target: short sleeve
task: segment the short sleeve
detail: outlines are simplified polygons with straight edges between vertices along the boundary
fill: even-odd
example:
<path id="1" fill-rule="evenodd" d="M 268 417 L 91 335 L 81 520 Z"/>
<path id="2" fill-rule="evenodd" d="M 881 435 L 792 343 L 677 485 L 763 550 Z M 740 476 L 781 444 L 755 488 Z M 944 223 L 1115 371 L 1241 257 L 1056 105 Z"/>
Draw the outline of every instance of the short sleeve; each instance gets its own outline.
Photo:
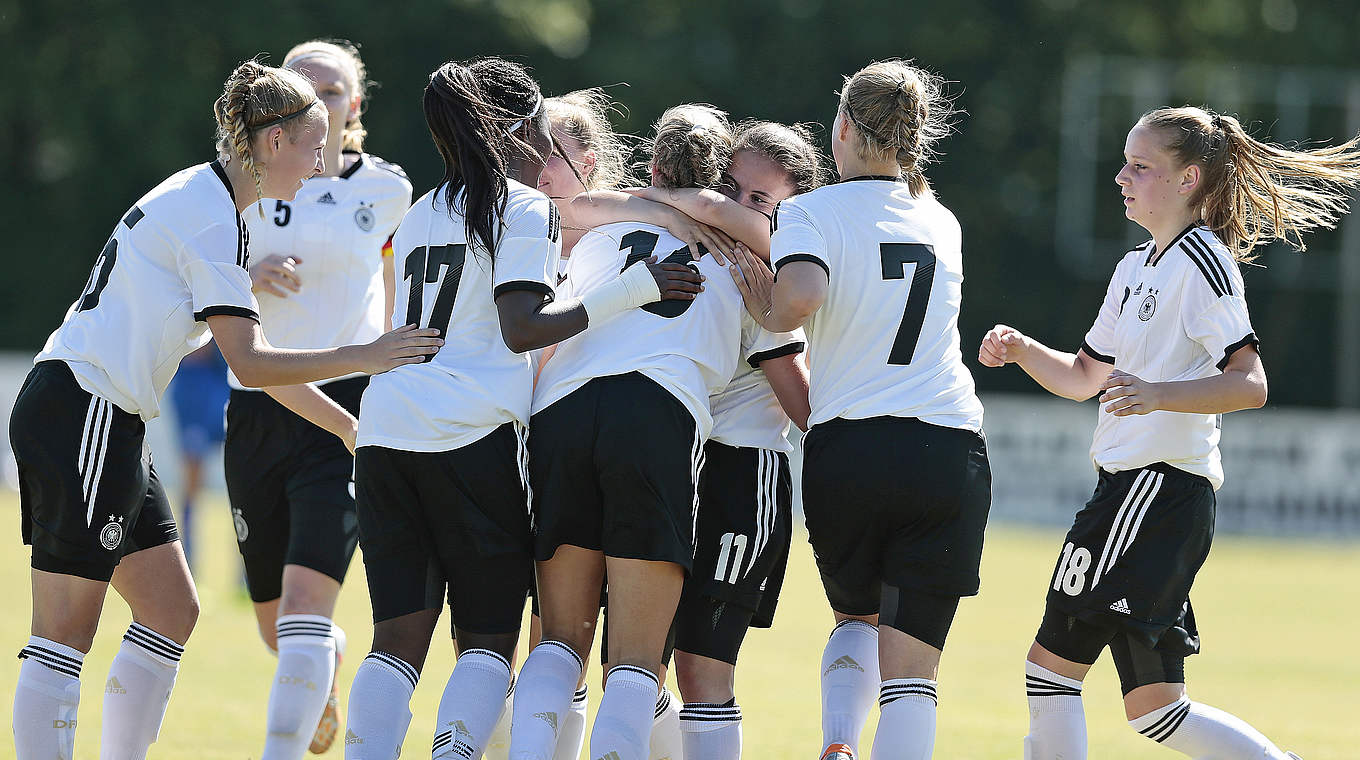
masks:
<path id="1" fill-rule="evenodd" d="M 1240 276 L 1234 267 L 1226 273 L 1226 287 L 1217 287 L 1193 269 L 1187 279 L 1182 299 L 1181 314 L 1186 335 L 1204 348 L 1220 371 L 1226 366 L 1233 353 L 1247 345 L 1255 346 L 1259 352 L 1259 341 L 1251 324 L 1246 302 L 1243 296 Z"/>
<path id="2" fill-rule="evenodd" d="M 1082 341 L 1081 349 L 1094 359 L 1111 365 L 1116 364 L 1116 354 L 1114 342 L 1116 322 L 1130 293 L 1125 273 L 1124 259 L 1116 269 L 1107 288 L 1107 292 L 1094 322 Z"/>
<path id="3" fill-rule="evenodd" d="M 780 267 L 796 261 L 805 261 L 818 265 L 830 276 L 827 248 L 824 238 L 807 211 L 795 202 L 786 201 L 777 205 L 771 219 L 772 234 L 771 245 L 771 261 L 777 277 Z"/>
<path id="4" fill-rule="evenodd" d="M 225 315 L 245 317 L 259 321 L 258 306 L 251 289 L 252 284 L 248 269 L 248 255 L 246 238 L 241 228 L 214 223 L 183 243 L 179 250 L 179 268 L 189 289 L 195 321 L 204 321 L 208 316 Z"/>
<path id="5" fill-rule="evenodd" d="M 538 193 L 537 197 L 512 205 L 507 211 L 506 226 L 496 252 L 493 275 L 494 296 L 513 290 L 526 290 L 539 293 L 554 299 L 561 245 L 560 240 L 560 223 L 555 205 L 545 196 Z"/>
<path id="6" fill-rule="evenodd" d="M 799 328 L 791 332 L 772 332 L 759 325 L 747 314 L 743 314 L 743 357 L 752 368 L 758 368 L 761 362 L 780 357 L 801 353 L 806 349 L 806 339 L 803 329 Z"/>

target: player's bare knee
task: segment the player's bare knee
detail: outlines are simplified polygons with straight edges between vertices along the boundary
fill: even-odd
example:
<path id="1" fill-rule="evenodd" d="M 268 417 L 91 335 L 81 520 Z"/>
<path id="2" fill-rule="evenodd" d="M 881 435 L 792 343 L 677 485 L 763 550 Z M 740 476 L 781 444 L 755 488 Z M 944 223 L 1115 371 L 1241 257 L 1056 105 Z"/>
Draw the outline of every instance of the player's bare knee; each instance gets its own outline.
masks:
<path id="1" fill-rule="evenodd" d="M 518 631 L 503 633 L 484 634 L 471 632 L 458 628 L 455 633 L 460 654 L 475 649 L 489 650 L 503 657 L 508 661 L 513 661 L 515 651 L 518 641 Z"/>
<path id="2" fill-rule="evenodd" d="M 734 666 L 724 662 L 677 649 L 674 656 L 676 680 L 683 700 L 688 703 L 723 703 L 734 698 Z"/>

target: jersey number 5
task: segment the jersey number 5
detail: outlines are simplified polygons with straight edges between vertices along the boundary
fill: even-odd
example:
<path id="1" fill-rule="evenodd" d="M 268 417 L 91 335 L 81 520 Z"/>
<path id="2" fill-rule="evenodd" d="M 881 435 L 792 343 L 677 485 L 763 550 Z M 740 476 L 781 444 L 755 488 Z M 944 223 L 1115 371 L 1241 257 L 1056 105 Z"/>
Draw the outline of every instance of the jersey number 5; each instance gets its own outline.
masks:
<path id="1" fill-rule="evenodd" d="M 639 261 L 644 261 L 652 255 L 659 238 L 655 233 L 639 230 L 635 230 L 622 237 L 619 250 L 630 249 L 621 272 Z M 642 306 L 643 310 L 664 318 L 675 318 L 685 313 L 693 302 L 689 300 L 664 300 Z M 686 265 L 698 274 L 688 247 L 675 250 L 662 261 L 666 263 L 676 263 Z"/>
<path id="2" fill-rule="evenodd" d="M 439 246 L 422 246 L 411 251 L 405 258 L 403 279 L 410 279 L 406 319 L 406 323 L 418 326 L 422 324 L 425 284 L 439 282 L 439 286 L 426 326 L 438 329 L 442 339 L 447 333 L 466 256 L 466 244 L 450 244 Z M 428 362 L 434 355 L 430 355 L 424 359 Z M 441 266 L 445 270 L 440 277 Z"/>
<path id="3" fill-rule="evenodd" d="M 885 281 L 905 279 L 906 264 L 915 263 L 914 271 L 903 314 L 887 363 L 893 365 L 907 365 L 911 363 L 917 346 L 929 302 L 937 260 L 930 245 L 918 243 L 880 243 L 882 276 Z"/>

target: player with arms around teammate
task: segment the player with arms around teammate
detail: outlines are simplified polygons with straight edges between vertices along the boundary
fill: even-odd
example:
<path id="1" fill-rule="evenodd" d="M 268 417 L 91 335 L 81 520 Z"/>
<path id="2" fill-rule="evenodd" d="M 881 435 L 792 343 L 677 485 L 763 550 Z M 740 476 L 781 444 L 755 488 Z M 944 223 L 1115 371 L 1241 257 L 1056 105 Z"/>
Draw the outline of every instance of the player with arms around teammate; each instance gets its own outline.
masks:
<path id="1" fill-rule="evenodd" d="M 529 442 L 539 600 L 544 639 L 528 656 L 516 689 L 510 758 L 552 759 L 559 736 L 559 717 L 566 714 L 594 636 L 601 583 L 608 570 L 608 660 L 611 665 L 590 741 L 592 757 L 646 758 L 660 689 L 658 674 L 684 577 L 693 558 L 693 530 L 703 443 L 712 425 L 707 398 L 731 379 L 741 347 L 741 300 L 729 277 L 708 255 L 695 262 L 686 243 L 654 225 L 629 221 L 597 227 L 584 236 L 572 254 L 566 285 L 588 296 L 618 274 L 655 253 L 719 280 L 693 303 L 661 304 L 619 316 L 557 346 L 536 386 Z M 688 186 L 715 186 L 730 153 L 731 135 L 724 115 L 709 107 L 688 105 L 671 108 L 657 121 L 652 163 L 653 181 Z"/>
<path id="2" fill-rule="evenodd" d="M 1316 227 L 1333 228 L 1348 204 L 1345 189 L 1360 184 L 1360 137 L 1337 147 L 1298 152 L 1253 140 L 1234 117 L 1186 107 L 1157 109 L 1142 116 L 1126 137 L 1124 165 L 1116 177 L 1128 217 L 1153 236 L 1119 261 L 1096 319 L 1076 354 L 1056 351 L 1008 326 L 998 325 L 982 341 L 978 360 L 995 368 L 1013 362 L 1052 393 L 1080 401 L 1099 394 L 1101 406 L 1090 454 L 1098 475 L 1096 490 L 1068 532 L 1049 588 L 1044 616 L 1025 664 L 1031 728 L 1025 740 L 1026 760 L 1077 760 L 1088 756 L 1081 689 L 1086 672 L 1108 645 L 1119 676 L 1128 720 L 1135 731 L 1194 758 L 1285 760 L 1288 755 L 1242 720 L 1186 697 L 1184 659 L 1201 648 L 1188 592 L 1211 547 L 1217 491 L 1225 479 L 1219 449 L 1219 414 L 1265 405 L 1267 384 L 1238 266 L 1258 245 L 1281 239 L 1302 250 L 1301 234 Z"/>
<path id="3" fill-rule="evenodd" d="M 224 458 L 227 487 L 238 541 L 261 636 L 279 658 L 268 705 L 263 760 L 297 760 L 308 750 L 325 752 L 341 723 L 333 675 L 345 638 L 330 618 L 358 539 L 352 487 L 353 449 L 360 399 L 369 377 L 353 373 L 314 385 L 248 390 L 232 377 Z M 244 215 L 257 261 L 251 268 L 262 320 L 271 343 L 289 348 L 308 348 L 372 340 L 390 325 L 391 237 L 410 203 L 411 185 L 399 168 L 361 151 L 366 133 L 360 118 L 367 83 L 363 64 L 352 44 L 316 40 L 297 45 L 286 54 L 283 66 L 310 79 L 330 117 L 323 174 L 307 180 L 292 201 L 269 200 Z M 281 404 L 274 395 L 288 401 L 302 416 Z"/>
<path id="4" fill-rule="evenodd" d="M 533 189 L 551 140 L 538 86 L 521 66 L 494 58 L 443 65 L 432 74 L 423 99 L 427 126 L 444 162 L 444 181 L 412 206 L 393 239 L 402 271 L 396 318 L 407 324 L 431 326 L 444 335 L 449 350 L 368 387 L 360 420 L 356 472 L 359 526 L 375 623 L 373 649 L 358 670 L 352 687 L 346 749 L 349 760 L 395 757 L 410 721 L 409 701 L 425 659 L 446 588 L 460 656 L 439 707 L 432 757 L 478 757 L 502 709 L 511 678 L 510 666 L 532 570 L 525 441 L 534 373 L 527 351 L 561 341 L 620 312 L 667 297 L 689 300 L 698 289 L 699 276 L 678 264 L 643 267 L 616 277 L 582 300 L 555 296 L 561 227 L 550 199 Z"/>
<path id="5" fill-rule="evenodd" d="M 121 218 L 95 264 L 86 287 L 42 350 L 16 401 L 9 430 L 20 473 L 23 539 L 32 545 L 33 634 L 24 648 L 14 703 L 15 754 L 22 760 L 72 758 L 81 663 L 93 640 L 107 588 L 111 584 L 132 609 L 133 621 L 111 666 L 104 698 L 101 754 L 103 758 L 142 758 L 157 736 L 185 644 L 197 618 L 198 602 L 168 503 L 144 445 L 145 421 L 158 416 L 162 395 L 182 357 L 214 337 L 236 377 L 252 387 L 301 383 L 356 372 L 379 372 L 420 360 L 441 344 L 435 331 L 404 327 L 367 345 L 314 350 L 277 349 L 264 340 L 250 288 L 248 241 L 241 214 L 265 195 L 291 200 L 305 179 L 321 171 L 328 122 L 311 84 L 296 73 L 246 62 L 233 72 L 215 105 L 221 158 L 177 172 L 145 195 Z"/>
<path id="6" fill-rule="evenodd" d="M 775 212 L 771 259 L 778 274 L 769 305 L 763 321 L 773 331 L 808 325 L 812 409 L 804 442 L 803 499 L 810 540 L 836 622 L 821 664 L 824 758 L 851 759 L 876 690 L 882 711 L 871 757 L 923 759 L 934 750 L 937 665 L 960 598 L 977 593 L 979 564 L 990 501 L 990 470 L 981 430 L 982 410 L 960 350 L 957 326 L 963 276 L 960 228 L 952 213 L 937 200 L 922 173 L 935 140 L 947 133 L 950 109 L 939 78 L 907 62 L 892 59 L 871 64 L 845 80 L 831 136 L 840 182 L 782 202 Z"/>

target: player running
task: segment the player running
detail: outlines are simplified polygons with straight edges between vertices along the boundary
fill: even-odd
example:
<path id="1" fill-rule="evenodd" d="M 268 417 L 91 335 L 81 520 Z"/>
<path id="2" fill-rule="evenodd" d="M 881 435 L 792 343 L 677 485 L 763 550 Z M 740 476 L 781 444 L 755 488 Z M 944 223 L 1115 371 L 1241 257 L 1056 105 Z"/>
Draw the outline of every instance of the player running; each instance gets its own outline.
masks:
<path id="1" fill-rule="evenodd" d="M 1050 392 L 1079 402 L 1099 393 L 1101 407 L 1090 453 L 1098 476 L 1096 490 L 1067 533 L 1047 596 L 1045 613 L 1025 665 L 1031 727 L 1024 743 L 1026 760 L 1082 759 L 1088 755 L 1080 687 L 1090 667 L 1108 645 L 1119 676 L 1127 720 L 1135 730 L 1169 748 L 1196 758 L 1283 760 L 1290 756 L 1240 719 L 1187 698 L 1183 660 L 1201 649 L 1188 593 L 1212 543 L 1217 490 L 1225 480 L 1219 448 L 1221 413 L 1264 406 L 1268 386 L 1237 263 L 1251 260 L 1256 246 L 1279 240 L 1303 250 L 1301 234 L 1317 227 L 1332 228 L 1347 208 L 1346 189 L 1360 184 L 1360 137 L 1336 147 L 1297 152 L 1252 139 L 1235 118 L 1192 107 L 1157 109 L 1142 116 L 1126 137 L 1123 167 L 1116 176 L 1127 216 L 1153 236 L 1119 261 L 1095 321 L 1076 354 L 1056 351 L 1010 327 L 1000 324 L 983 339 L 978 360 L 993 368 L 1014 362 Z"/>
<path id="2" fill-rule="evenodd" d="M 297 760 L 309 749 L 316 753 L 327 751 L 341 722 L 334 673 L 343 650 L 344 634 L 331 620 L 339 591 L 357 543 L 352 454 L 360 399 L 369 377 L 351 374 L 313 385 L 249 390 L 232 376 L 224 464 L 233 521 L 261 636 L 279 659 L 270 692 L 262 760 Z M 283 66 L 311 80 L 330 117 L 323 173 L 306 181 L 292 201 L 269 200 L 244 215 L 256 257 L 251 270 L 263 322 L 272 343 L 293 349 L 369 340 L 390 328 L 392 261 L 390 239 L 410 203 L 411 186 L 401 169 L 361 150 L 366 133 L 361 120 L 367 83 L 363 63 L 352 44 L 314 40 L 297 45 L 286 54 Z M 292 412 L 273 397 L 285 397 L 303 416 Z"/>
<path id="3" fill-rule="evenodd" d="M 963 275 L 959 224 L 932 192 L 923 173 L 935 141 L 947 133 L 950 110 L 938 77 L 902 60 L 873 62 L 845 80 L 831 137 L 840 182 L 785 201 L 775 209 L 771 257 L 778 275 L 767 306 L 764 281 L 743 288 L 749 305 L 771 331 L 808 326 L 812 410 L 804 443 L 803 498 L 808 532 L 836 622 L 822 660 L 823 758 L 855 758 L 857 741 L 876 691 L 882 713 L 873 745 L 873 758 L 927 758 L 934 747 L 937 665 L 960 598 L 978 592 L 978 569 L 990 500 L 990 470 L 981 430 L 982 410 L 960 352 L 957 325 Z"/>
<path id="4" fill-rule="evenodd" d="M 431 75 L 423 100 L 426 122 L 444 162 L 444 181 L 412 206 L 393 239 L 404 277 L 398 289 L 396 320 L 436 328 L 450 349 L 368 388 L 360 421 L 356 473 L 359 528 L 375 623 L 372 651 L 359 668 L 352 687 L 345 756 L 351 760 L 396 757 L 410 720 L 409 701 L 423 665 L 446 590 L 459 654 L 440 703 L 432 757 L 478 757 L 503 708 L 524 601 L 533 574 L 524 425 L 528 422 L 533 380 L 529 350 L 553 344 L 626 310 L 667 297 L 686 303 L 699 289 L 699 276 L 677 263 L 642 267 L 613 277 L 579 300 L 555 296 L 561 229 L 551 201 L 533 187 L 552 144 L 538 86 L 519 65 L 490 57 L 466 63 L 446 63 Z"/>
<path id="5" fill-rule="evenodd" d="M 106 591 L 110 583 L 132 609 L 133 620 L 112 663 L 104 692 L 101 758 L 142 758 L 157 737 L 186 641 L 198 617 L 197 597 L 167 500 L 145 446 L 145 422 L 159 415 L 161 398 L 181 358 L 213 337 L 239 380 L 254 387 L 301 383 L 357 372 L 379 372 L 421 360 L 442 343 L 433 330 L 404 327 L 366 344 L 315 350 L 278 349 L 269 344 L 261 331 L 249 274 L 248 236 L 241 215 L 265 196 L 291 200 L 306 179 L 322 171 L 328 120 L 311 84 L 298 74 L 249 61 L 234 70 L 215 104 L 220 159 L 179 171 L 142 197 L 123 215 L 98 258 L 84 290 L 45 345 L 18 396 L 11 419 L 11 439 L 20 472 L 23 540 L 32 545 L 32 635 L 22 651 L 13 720 L 17 758 L 27 760 L 72 757 L 82 660 L 93 641 Z"/>

